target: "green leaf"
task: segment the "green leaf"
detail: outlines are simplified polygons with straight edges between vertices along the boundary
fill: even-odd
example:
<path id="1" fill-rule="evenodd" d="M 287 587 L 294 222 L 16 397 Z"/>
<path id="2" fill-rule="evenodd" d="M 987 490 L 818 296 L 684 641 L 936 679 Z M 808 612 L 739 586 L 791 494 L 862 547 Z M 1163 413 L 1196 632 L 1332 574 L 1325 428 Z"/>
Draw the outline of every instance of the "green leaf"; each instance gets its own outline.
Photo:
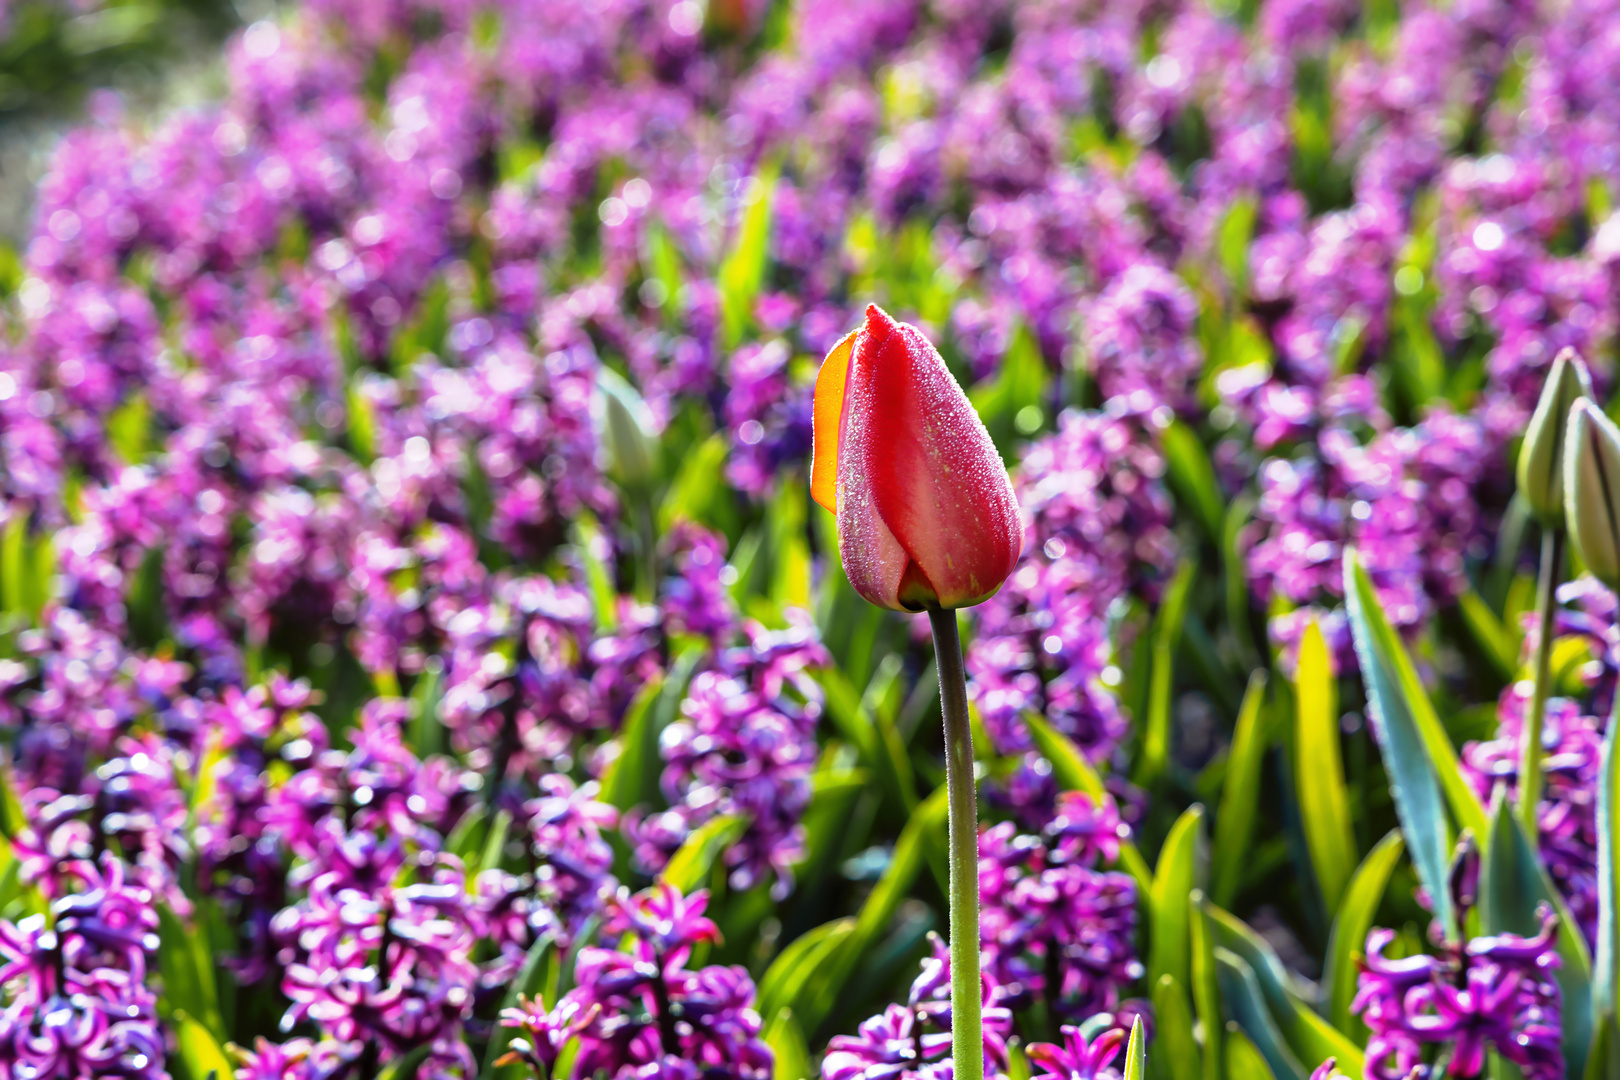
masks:
<path id="1" fill-rule="evenodd" d="M 1518 639 L 1509 633 L 1480 594 L 1470 587 L 1458 597 L 1459 608 L 1466 624 L 1483 651 L 1502 677 L 1510 679 L 1517 674 L 1519 645 Z"/>
<path id="2" fill-rule="evenodd" d="M 662 879 L 688 894 L 703 886 L 708 879 L 715 862 L 727 847 L 741 837 L 748 827 L 749 819 L 746 815 L 723 815 L 712 819 L 690 834 L 671 858 L 661 875 Z"/>
<path id="3" fill-rule="evenodd" d="M 1277 1080 L 1253 1042 L 1246 1036 L 1238 1025 L 1234 1023 L 1228 1025 L 1227 1040 L 1226 1070 L 1229 1080 Z"/>
<path id="4" fill-rule="evenodd" d="M 411 697 L 413 712 L 411 731 L 411 747 L 420 759 L 443 750 L 443 725 L 438 712 L 443 690 L 442 666 L 423 671 L 412 688 Z"/>
<path id="5" fill-rule="evenodd" d="M 1253 1042 L 1272 1074 L 1280 1080 L 1306 1080 L 1304 1069 L 1286 1045 L 1268 1007 L 1262 990 L 1250 965 L 1240 956 L 1226 949 L 1217 947 L 1215 953 L 1223 999 L 1243 1033 Z"/>
<path id="6" fill-rule="evenodd" d="M 1134 1016 L 1127 1046 L 1123 1080 L 1146 1080 L 1146 1037 L 1141 1016 Z"/>
<path id="7" fill-rule="evenodd" d="M 1253 197 L 1244 196 L 1235 200 L 1221 220 L 1216 239 L 1216 248 L 1221 266 L 1232 288 L 1233 297 L 1240 300 L 1247 294 L 1249 249 L 1257 217 L 1257 203 Z"/>
<path id="8" fill-rule="evenodd" d="M 137 392 L 117 408 L 106 420 L 106 429 L 109 442 L 122 460 L 129 464 L 138 464 L 146 457 L 150 442 L 150 408 L 145 394 Z"/>
<path id="9" fill-rule="evenodd" d="M 706 439 L 686 454 L 675 477 L 658 509 L 659 532 L 666 533 L 679 521 L 688 521 L 711 526 L 716 523 L 715 507 L 721 500 L 730 498 L 729 489 L 724 482 L 724 465 L 729 452 L 729 443 L 723 435 L 715 434 Z"/>
<path id="10" fill-rule="evenodd" d="M 1340 737 L 1337 706 L 1337 687 L 1327 646 L 1315 619 L 1307 624 L 1298 651 L 1296 682 L 1297 745 L 1298 765 L 1296 771 L 1299 806 L 1303 828 L 1325 908 L 1329 913 L 1336 911 L 1349 874 L 1357 858 L 1340 753 Z"/>
<path id="11" fill-rule="evenodd" d="M 1156 1055 L 1151 1072 L 1164 1080 L 1192 1080 L 1200 1074 L 1202 1066 L 1194 1033 L 1192 1013 L 1185 990 L 1171 974 L 1161 976 L 1154 987 L 1152 1000 L 1154 1005 L 1156 1026 L 1155 1047 Z"/>
<path id="12" fill-rule="evenodd" d="M 1204 1036 L 1202 1080 L 1221 1080 L 1223 1059 L 1221 1048 L 1221 1035 L 1224 1030 L 1217 965 L 1214 952 L 1215 932 L 1205 906 L 1205 896 L 1196 890 L 1189 898 L 1189 935 L 1191 959 L 1191 989 L 1194 1005 Z"/>
<path id="13" fill-rule="evenodd" d="M 638 805 L 661 806 L 658 778 L 662 767 L 659 752 L 659 736 L 676 717 L 690 681 L 702 654 L 701 647 L 690 647 L 678 655 L 662 685 L 654 678 L 642 689 L 628 710 L 621 732 L 621 752 L 605 771 L 602 784 L 602 800 L 622 810 Z"/>
<path id="14" fill-rule="evenodd" d="M 179 1058 L 192 1080 L 208 1080 L 211 1076 L 220 1080 L 228 1080 L 235 1075 L 234 1068 L 215 1036 L 205 1025 L 188 1015 L 177 1012 L 173 1026 Z"/>
<path id="15" fill-rule="evenodd" d="M 1190 559 L 1183 562 L 1166 590 L 1163 603 L 1154 622 L 1152 642 L 1152 662 L 1147 711 L 1147 719 L 1135 782 L 1145 787 L 1157 780 L 1169 759 L 1174 658 L 1186 613 L 1188 596 L 1197 568 L 1196 562 Z"/>
<path id="16" fill-rule="evenodd" d="M 767 167 L 749 182 L 758 184 L 758 198 L 744 209 L 731 249 L 718 269 L 716 277 L 726 344 L 734 349 L 752 324 L 754 304 L 763 284 L 768 263 L 773 197 L 778 171 L 774 165 Z"/>
<path id="17" fill-rule="evenodd" d="M 1171 975 L 1181 985 L 1190 982 L 1190 939 L 1188 898 L 1199 884 L 1200 862 L 1207 861 L 1207 855 L 1200 851 L 1204 808 L 1196 804 L 1182 814 L 1172 828 L 1160 852 L 1153 887 L 1151 951 L 1149 965 L 1149 985 L 1156 984 L 1163 975 Z"/>
<path id="18" fill-rule="evenodd" d="M 1060 788 L 1067 791 L 1083 791 L 1099 804 L 1110 798 L 1098 774 L 1072 741 L 1052 727 L 1036 713 L 1025 712 L 1024 720 L 1038 751 L 1052 764 L 1054 776 Z M 1136 882 L 1139 900 L 1152 896 L 1153 874 L 1133 841 L 1126 839 L 1120 843 L 1120 865 Z"/>
<path id="19" fill-rule="evenodd" d="M 1215 865 L 1213 891 L 1217 903 L 1228 905 L 1235 899 L 1248 859 L 1261 782 L 1261 768 L 1267 745 L 1263 709 L 1267 677 L 1264 669 L 1256 669 L 1251 676 L 1237 719 L 1227 765 L 1215 828 Z"/>
<path id="20" fill-rule="evenodd" d="M 995 378 L 971 388 L 969 397 L 1004 458 L 1011 461 L 1015 435 L 1032 433 L 1038 424 L 1028 432 L 1020 430 L 1019 415 L 1027 409 L 1039 410 L 1047 387 L 1049 372 L 1035 335 L 1021 322 L 1013 332 Z"/>
<path id="21" fill-rule="evenodd" d="M 1174 420 L 1159 435 L 1165 455 L 1168 479 L 1180 502 L 1190 509 L 1210 539 L 1218 543 L 1222 537 L 1226 510 L 1220 486 L 1206 448 L 1196 433 L 1181 420 Z"/>
<path id="22" fill-rule="evenodd" d="M 1360 1072 L 1363 1056 L 1357 1043 L 1336 1029 L 1313 1010 L 1307 1002 L 1315 996 L 1283 963 L 1272 946 L 1241 919 L 1213 905 L 1205 905 L 1219 945 L 1238 957 L 1246 964 L 1260 990 L 1270 1017 L 1280 1033 L 1287 1048 L 1298 1060 L 1315 1063 L 1331 1056 Z"/>
<path id="23" fill-rule="evenodd" d="M 159 965 L 164 984 L 163 1003 L 176 1016 L 184 1015 L 204 1027 L 216 1044 L 225 1038 L 226 1032 L 219 1010 L 213 963 L 206 934 L 186 927 L 165 904 L 158 907 L 159 923 Z"/>
<path id="24" fill-rule="evenodd" d="M 1419 687 L 1420 705 L 1408 692 L 1407 673 L 1417 682 L 1403 646 L 1384 616 L 1371 583 L 1353 548 L 1346 548 L 1344 563 L 1346 601 L 1355 647 L 1365 686 L 1372 728 L 1386 766 L 1397 811 L 1415 867 L 1449 939 L 1457 939 L 1457 917 L 1451 899 L 1448 876 L 1452 837 L 1439 781 L 1416 715 L 1421 708 L 1433 713 Z M 1481 828 L 1474 835 L 1487 835 Z"/>
<path id="25" fill-rule="evenodd" d="M 884 786 L 885 793 L 908 817 L 918 804 L 911 762 L 903 744 L 892 726 L 880 725 L 870 710 L 866 708 L 855 688 L 838 668 L 824 668 L 815 674 L 826 695 L 827 714 L 843 737 L 853 745 Z"/>
<path id="26" fill-rule="evenodd" d="M 1594 1015 L 1600 1025 L 1614 1019 L 1620 996 L 1620 967 L 1615 951 L 1620 947 L 1620 905 L 1616 889 L 1616 856 L 1620 849 L 1620 812 L 1620 756 L 1616 752 L 1616 732 L 1620 727 L 1620 718 L 1611 717 L 1602 747 L 1595 803 L 1597 850 L 1598 925 L 1593 977 L 1593 995 Z M 1620 1044 L 1611 1040 L 1608 1045 L 1620 1055 Z M 1607 1027 L 1600 1027 L 1600 1035 L 1607 1031 Z"/>
<path id="27" fill-rule="evenodd" d="M 1571 917 L 1500 789 L 1493 805 L 1491 835 L 1482 860 L 1479 885 L 1481 926 L 1487 934 L 1513 933 L 1531 937 L 1542 930 L 1537 910 L 1542 903 L 1553 907 L 1560 919 L 1556 941 L 1561 964 L 1555 974 L 1563 993 L 1563 1048 L 1570 1075 L 1581 1076 L 1592 1041 L 1592 968 L 1581 931 Z"/>
<path id="28" fill-rule="evenodd" d="M 1339 1030 L 1353 1037 L 1359 1034 L 1359 1021 L 1351 1014 L 1350 1007 L 1357 988 L 1358 970 L 1356 959 L 1362 949 L 1391 874 L 1404 851 L 1403 834 L 1397 829 L 1388 833 L 1363 860 L 1350 881 L 1333 923 L 1329 938 L 1324 980 L 1329 996 L 1329 1017 Z"/>
<path id="29" fill-rule="evenodd" d="M 758 1006 L 763 1015 L 775 1015 L 784 1008 L 791 1008 L 803 993 L 807 983 L 855 931 L 856 917 L 844 917 L 814 928 L 789 943 L 773 961 L 759 981 Z"/>
<path id="30" fill-rule="evenodd" d="M 805 1037 L 790 1008 L 782 1008 L 765 1027 L 764 1038 L 773 1051 L 774 1059 L 773 1080 L 811 1080 L 819 1075 L 819 1068 L 812 1062 Z"/>
<path id="31" fill-rule="evenodd" d="M 378 1080 L 412 1080 L 416 1075 L 420 1066 L 432 1052 L 432 1044 L 430 1043 L 415 1048 L 403 1056 L 397 1059 L 378 1072 Z"/>
<path id="32" fill-rule="evenodd" d="M 478 865 L 478 873 L 500 867 L 512 820 L 511 814 L 507 810 L 503 809 L 498 811 L 489 831 Z"/>
<path id="33" fill-rule="evenodd" d="M 545 957 L 552 951 L 554 942 L 548 934 L 537 939 L 528 952 L 516 978 L 508 988 L 501 1005 L 501 1011 L 520 1007 L 520 996 L 536 997 L 543 983 Z M 505 1052 L 511 1040 L 517 1033 L 516 1029 L 497 1024 L 492 1030 L 479 1075 L 480 1080 L 493 1080 L 503 1072 L 495 1063 Z M 509 1067 L 515 1076 L 522 1076 L 521 1068 Z"/>

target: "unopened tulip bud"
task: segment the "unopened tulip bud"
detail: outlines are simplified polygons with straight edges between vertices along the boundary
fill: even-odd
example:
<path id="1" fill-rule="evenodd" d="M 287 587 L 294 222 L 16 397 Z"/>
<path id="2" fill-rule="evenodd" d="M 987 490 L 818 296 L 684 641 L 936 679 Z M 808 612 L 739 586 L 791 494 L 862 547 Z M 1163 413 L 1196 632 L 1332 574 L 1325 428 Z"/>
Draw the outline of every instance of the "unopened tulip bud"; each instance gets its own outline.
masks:
<path id="1" fill-rule="evenodd" d="M 1517 484 L 1520 494 L 1543 525 L 1550 528 L 1560 528 L 1564 526 L 1563 469 L 1563 446 L 1571 407 L 1577 399 L 1592 396 L 1592 387 L 1586 367 L 1572 349 L 1566 348 L 1556 358 L 1546 379 L 1539 401 L 1525 433 L 1517 464 Z"/>
<path id="2" fill-rule="evenodd" d="M 1009 475 L 983 423 L 931 343 L 913 326 L 897 322 L 872 304 L 862 325 L 831 350 L 818 376 L 814 403 L 813 498 L 836 515 L 844 569 L 857 592 L 876 605 L 896 610 L 951 609 L 975 605 L 991 597 L 1014 568 L 1022 549 L 1023 527 Z"/>
<path id="3" fill-rule="evenodd" d="M 658 450 L 650 411 L 634 388 L 610 370 L 604 369 L 598 375 L 599 435 L 606 453 L 608 471 L 625 487 L 638 488 L 650 485 L 655 475 Z"/>
<path id="4" fill-rule="evenodd" d="M 1564 484 L 1566 524 L 1575 549 L 1586 569 L 1611 589 L 1620 590 L 1620 429 L 1589 399 L 1578 399 L 1571 410 L 1566 433 Z"/>

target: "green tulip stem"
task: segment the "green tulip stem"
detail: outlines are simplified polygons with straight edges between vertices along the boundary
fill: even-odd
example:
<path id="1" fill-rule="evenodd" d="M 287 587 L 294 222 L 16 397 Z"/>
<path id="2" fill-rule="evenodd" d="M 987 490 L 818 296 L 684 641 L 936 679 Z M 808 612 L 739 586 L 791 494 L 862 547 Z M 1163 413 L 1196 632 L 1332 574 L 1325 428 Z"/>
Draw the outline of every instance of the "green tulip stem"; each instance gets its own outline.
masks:
<path id="1" fill-rule="evenodd" d="M 1565 531 L 1561 528 L 1544 528 L 1537 592 L 1538 638 L 1534 660 L 1534 684 L 1530 709 L 1524 724 L 1518 792 L 1518 808 L 1525 834 L 1533 845 L 1538 841 L 1538 809 L 1542 784 L 1542 758 L 1544 721 L 1551 680 L 1551 654 L 1555 636 L 1556 595 L 1565 543 Z"/>
<path id="2" fill-rule="evenodd" d="M 944 721 L 949 831 L 949 942 L 951 969 L 952 1041 L 955 1080 L 982 1080 L 984 1063 L 979 943 L 978 836 L 973 748 L 961 647 L 955 610 L 928 611 L 934 639 Z"/>

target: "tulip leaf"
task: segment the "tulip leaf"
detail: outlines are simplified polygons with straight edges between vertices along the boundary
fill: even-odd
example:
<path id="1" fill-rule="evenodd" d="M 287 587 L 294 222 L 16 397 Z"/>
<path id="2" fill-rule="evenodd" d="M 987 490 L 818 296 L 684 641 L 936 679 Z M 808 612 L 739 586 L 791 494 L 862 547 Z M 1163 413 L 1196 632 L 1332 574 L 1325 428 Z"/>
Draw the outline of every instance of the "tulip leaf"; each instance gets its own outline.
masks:
<path id="1" fill-rule="evenodd" d="M 747 829 L 750 819 L 745 815 L 721 815 L 710 820 L 688 835 L 680 847 L 670 859 L 660 877 L 686 895 L 703 886 L 708 879 L 716 861 L 726 848 L 737 841 Z"/>
<path id="2" fill-rule="evenodd" d="M 1218 904 L 1229 905 L 1236 896 L 1247 863 L 1260 790 L 1261 768 L 1267 744 L 1263 708 L 1267 674 L 1259 668 L 1251 676 L 1237 719 L 1227 763 L 1218 815 L 1215 823 L 1213 896 Z"/>
<path id="3" fill-rule="evenodd" d="M 1227 1077 L 1231 1080 L 1277 1080 L 1272 1071 L 1256 1046 L 1244 1033 L 1237 1023 L 1228 1024 L 1226 1043 L 1227 1051 L 1225 1063 Z"/>
<path id="4" fill-rule="evenodd" d="M 1351 868 L 1357 859 L 1340 751 L 1340 737 L 1337 708 L 1337 688 L 1327 645 L 1315 619 L 1307 624 L 1298 649 L 1295 702 L 1296 712 L 1297 782 L 1299 809 L 1311 859 L 1326 911 L 1336 912 Z"/>
<path id="5" fill-rule="evenodd" d="M 1222 1073 L 1221 1035 L 1224 1031 L 1217 963 L 1214 952 L 1216 935 L 1207 911 L 1203 893 L 1195 891 L 1189 898 L 1189 928 L 1191 987 L 1193 1002 L 1204 1035 L 1202 1080 L 1220 1080 Z"/>
<path id="6" fill-rule="evenodd" d="M 1192 559 L 1183 562 L 1165 592 L 1163 601 L 1153 625 L 1151 670 L 1147 704 L 1147 719 L 1135 781 L 1142 786 L 1150 786 L 1162 773 L 1168 760 L 1170 745 L 1174 660 L 1187 612 L 1188 595 L 1198 566 Z"/>
<path id="7" fill-rule="evenodd" d="M 1209 538 L 1218 542 L 1222 535 L 1226 510 L 1218 480 L 1204 444 L 1193 429 L 1180 420 L 1173 420 L 1159 435 L 1165 455 L 1168 479 L 1182 505 L 1189 507 Z"/>
<path id="8" fill-rule="evenodd" d="M 1146 1044 L 1147 1040 L 1141 1016 L 1134 1016 L 1126 1051 L 1123 1080 L 1146 1080 Z"/>
<path id="9" fill-rule="evenodd" d="M 1223 1000 L 1239 1026 L 1263 1058 L 1271 1073 L 1280 1080 L 1305 1080 L 1305 1072 L 1286 1044 L 1267 1005 L 1263 992 L 1250 965 L 1239 955 L 1218 946 L 1215 953 Z"/>
<path id="10" fill-rule="evenodd" d="M 1083 792 L 1100 804 L 1110 798 L 1099 775 L 1073 742 L 1034 712 L 1025 712 L 1024 719 L 1036 747 L 1052 766 L 1055 779 L 1062 790 Z M 1128 839 L 1121 839 L 1119 865 L 1136 881 L 1139 903 L 1151 897 L 1153 886 L 1153 874 L 1134 842 Z"/>
<path id="11" fill-rule="evenodd" d="M 1148 1071 L 1158 1080 L 1192 1080 L 1199 1075 L 1202 1068 L 1194 1032 L 1193 1018 L 1186 992 L 1173 975 L 1165 974 L 1155 984 L 1152 997 L 1155 1015 L 1155 1057 Z"/>
<path id="12" fill-rule="evenodd" d="M 1346 550 L 1344 562 L 1346 603 L 1357 656 L 1365 686 L 1372 729 L 1385 762 L 1398 815 L 1421 882 L 1427 890 L 1448 939 L 1458 937 L 1457 917 L 1451 899 L 1448 877 L 1452 833 L 1435 767 L 1425 748 L 1415 711 L 1420 707 L 1409 696 L 1402 669 L 1412 666 L 1394 631 L 1385 618 L 1368 576 L 1352 548 Z"/>
<path id="13" fill-rule="evenodd" d="M 1485 848 L 1480 871 L 1479 896 L 1482 929 L 1488 934 L 1512 933 L 1531 937 L 1542 930 L 1537 908 L 1548 904 L 1559 915 L 1556 944 L 1561 963 L 1555 974 L 1563 994 L 1563 1048 L 1570 1075 L 1581 1076 L 1592 1040 L 1592 966 L 1581 931 L 1572 918 L 1499 787 L 1493 807 L 1490 843 Z"/>
<path id="14" fill-rule="evenodd" d="M 1183 986 L 1190 981 L 1190 939 L 1188 898 L 1200 884 L 1201 863 L 1207 863 L 1207 853 L 1202 851 L 1204 807 L 1196 804 L 1182 814 L 1173 826 L 1160 852 L 1153 885 L 1151 950 L 1149 964 L 1149 985 L 1156 984 L 1161 976 L 1171 975 Z"/>
<path id="15" fill-rule="evenodd" d="M 1357 1036 L 1359 1022 L 1351 1015 L 1350 1006 L 1356 992 L 1358 973 L 1356 958 L 1361 950 L 1387 886 L 1389 878 L 1404 851 L 1403 837 L 1399 830 L 1392 830 L 1372 850 L 1357 869 L 1347 887 L 1330 932 L 1324 979 L 1329 995 L 1329 1017 L 1338 1029 L 1348 1035 Z"/>

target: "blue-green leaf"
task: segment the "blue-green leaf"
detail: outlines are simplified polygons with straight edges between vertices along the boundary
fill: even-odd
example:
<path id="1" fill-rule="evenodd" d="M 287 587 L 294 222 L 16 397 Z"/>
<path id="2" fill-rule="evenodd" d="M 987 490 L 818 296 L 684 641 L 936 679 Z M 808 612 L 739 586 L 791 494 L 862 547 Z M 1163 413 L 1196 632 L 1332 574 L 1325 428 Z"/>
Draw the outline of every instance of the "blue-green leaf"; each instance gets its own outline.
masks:
<path id="1" fill-rule="evenodd" d="M 1329 995 L 1329 1017 L 1339 1030 L 1352 1037 L 1358 1034 L 1357 1021 L 1349 1011 L 1357 986 L 1358 968 L 1355 958 L 1363 947 L 1389 879 L 1404 850 L 1403 838 L 1399 830 L 1392 830 L 1379 842 L 1358 867 L 1347 888 L 1330 931 L 1324 979 Z"/>
<path id="2" fill-rule="evenodd" d="M 1448 875 L 1452 836 L 1439 781 L 1419 730 L 1415 710 L 1420 707 L 1407 695 L 1401 666 L 1411 667 L 1405 651 L 1383 613 L 1372 585 L 1351 547 L 1344 556 L 1345 592 L 1350 624 L 1365 687 L 1372 726 L 1388 771 L 1397 811 L 1415 867 L 1449 939 L 1458 937 L 1457 919 L 1450 895 Z"/>
<path id="3" fill-rule="evenodd" d="M 1226 949 L 1217 947 L 1215 953 L 1223 999 L 1236 1022 L 1262 1056 L 1271 1073 L 1279 1080 L 1306 1080 L 1305 1071 L 1287 1046 L 1271 1014 L 1262 990 L 1250 965 L 1240 956 Z"/>
<path id="4" fill-rule="evenodd" d="M 1616 752 L 1616 732 L 1620 727 L 1620 717 L 1611 718 L 1603 741 L 1596 797 L 1598 924 L 1593 976 L 1594 1013 L 1600 1023 L 1615 1016 L 1616 1005 L 1620 1000 L 1620 966 L 1617 962 L 1616 950 L 1620 947 L 1620 905 L 1617 901 L 1616 856 L 1620 851 L 1620 840 L 1616 831 L 1620 826 L 1620 789 L 1620 756 Z M 1620 1044 L 1613 1043 L 1612 1032 L 1608 1041 L 1620 1053 Z"/>

